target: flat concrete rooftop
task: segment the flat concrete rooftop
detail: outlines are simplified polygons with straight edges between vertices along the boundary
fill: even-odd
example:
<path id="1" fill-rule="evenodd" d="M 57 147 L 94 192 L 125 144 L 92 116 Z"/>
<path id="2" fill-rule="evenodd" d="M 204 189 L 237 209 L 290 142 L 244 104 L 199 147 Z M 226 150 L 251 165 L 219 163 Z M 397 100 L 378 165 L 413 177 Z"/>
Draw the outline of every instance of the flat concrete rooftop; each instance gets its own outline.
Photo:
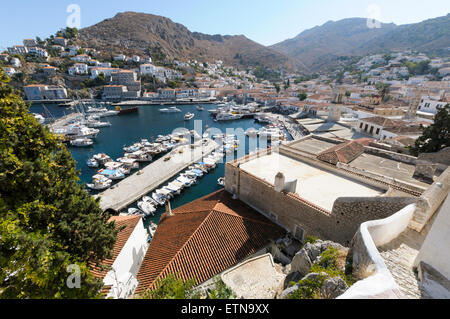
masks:
<path id="1" fill-rule="evenodd" d="M 382 195 L 384 191 L 363 184 L 315 167 L 301 161 L 276 153 L 272 154 L 260 157 L 240 165 L 240 169 L 266 181 L 273 185 L 277 173 L 281 172 L 286 176 L 286 181 L 297 179 L 296 193 L 302 198 L 319 206 L 331 212 L 335 200 L 340 197 L 373 197 Z"/>
<path id="2" fill-rule="evenodd" d="M 312 154 L 317 155 L 322 152 L 328 149 L 337 145 L 333 143 L 312 138 L 308 138 L 308 139 L 297 141 L 299 142 L 290 143 L 288 146 L 291 148 L 302 151 Z"/>
<path id="3" fill-rule="evenodd" d="M 366 153 L 363 153 L 356 159 L 349 163 L 350 166 L 365 170 L 369 172 L 394 178 L 397 180 L 405 182 L 425 189 L 429 187 L 429 185 L 418 180 L 412 177 L 415 171 L 415 165 L 409 164 Z"/>

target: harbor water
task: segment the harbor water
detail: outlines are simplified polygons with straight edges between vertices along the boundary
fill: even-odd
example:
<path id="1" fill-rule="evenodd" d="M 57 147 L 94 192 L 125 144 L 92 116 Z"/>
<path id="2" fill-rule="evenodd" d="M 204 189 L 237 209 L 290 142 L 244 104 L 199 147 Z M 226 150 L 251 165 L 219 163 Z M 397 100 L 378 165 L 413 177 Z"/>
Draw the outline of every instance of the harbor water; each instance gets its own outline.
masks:
<path id="1" fill-rule="evenodd" d="M 89 147 L 68 147 L 77 163 L 77 167 L 80 172 L 80 183 L 90 183 L 98 168 L 89 168 L 85 162 L 95 154 L 105 153 L 115 160 L 124 154 L 123 147 L 131 145 L 143 139 L 147 139 L 151 142 L 152 138 L 156 139 L 158 135 L 164 135 L 171 134 L 177 128 L 195 129 L 202 136 L 207 127 L 217 129 L 226 134 L 228 129 L 241 129 L 245 131 L 250 128 L 258 129 L 263 127 L 252 119 L 244 119 L 233 121 L 215 122 L 208 109 L 218 108 L 213 104 L 203 104 L 204 111 L 197 110 L 197 105 L 174 105 L 182 111 L 178 113 L 161 113 L 159 109 L 168 107 L 163 105 L 139 106 L 139 112 L 102 118 L 101 121 L 107 121 L 111 122 L 111 127 L 100 128 L 100 132 L 95 140 L 93 145 Z M 221 188 L 216 181 L 224 175 L 225 163 L 220 163 L 216 169 L 212 170 L 202 178 L 198 180 L 197 184 L 189 188 L 185 188 L 180 195 L 171 200 L 171 207 L 174 209 L 217 190 Z M 71 112 L 69 109 L 55 105 L 44 105 L 46 106 L 34 105 L 29 110 L 34 113 L 42 114 L 47 118 L 51 116 L 58 118 Z M 246 154 L 257 149 L 257 141 L 249 142 L 249 137 L 243 136 L 239 138 L 242 149 Z M 164 211 L 164 207 L 159 207 L 154 217 L 148 217 L 147 222 L 151 221 L 158 223 L 161 215 Z M 195 117 L 189 121 L 184 121 L 184 115 L 188 112 L 194 113 Z M 141 168 L 151 163 L 139 163 Z M 129 207 L 137 207 L 135 202 Z"/>

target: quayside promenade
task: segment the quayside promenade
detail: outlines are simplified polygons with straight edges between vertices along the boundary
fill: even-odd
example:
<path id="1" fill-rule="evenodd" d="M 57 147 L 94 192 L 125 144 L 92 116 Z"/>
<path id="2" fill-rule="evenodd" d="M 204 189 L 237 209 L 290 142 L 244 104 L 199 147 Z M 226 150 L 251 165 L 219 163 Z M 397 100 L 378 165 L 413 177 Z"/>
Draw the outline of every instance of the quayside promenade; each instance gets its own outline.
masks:
<path id="1" fill-rule="evenodd" d="M 99 194 L 95 197 L 100 197 L 100 206 L 104 211 L 111 210 L 118 212 L 152 191 L 192 164 L 201 161 L 203 157 L 208 155 L 214 151 L 219 145 L 211 139 L 203 139 L 193 144 L 180 146 L 156 161 L 147 166 L 143 169 L 126 178 L 111 188 Z"/>

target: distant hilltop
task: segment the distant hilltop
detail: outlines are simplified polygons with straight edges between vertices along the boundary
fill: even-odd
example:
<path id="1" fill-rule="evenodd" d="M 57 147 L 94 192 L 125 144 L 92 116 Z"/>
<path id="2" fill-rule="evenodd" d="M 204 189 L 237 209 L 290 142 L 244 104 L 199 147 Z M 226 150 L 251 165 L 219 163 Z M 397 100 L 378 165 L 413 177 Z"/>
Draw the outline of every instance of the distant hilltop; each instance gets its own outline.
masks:
<path id="1" fill-rule="evenodd" d="M 251 40 L 242 35 L 233 36 L 225 35 L 209 35 L 190 31 L 186 27 L 167 18 L 150 14 L 131 12 L 124 12 L 90 27 L 80 30 L 79 38 L 86 46 L 137 54 L 144 52 L 153 55 L 157 54 L 176 59 L 195 59 L 201 61 L 212 61 L 219 59 L 230 65 L 241 68 L 258 66 L 289 71 L 300 71 L 308 73 L 331 70 L 339 65 L 341 61 L 348 57 L 410 49 L 428 53 L 435 53 L 448 56 L 450 44 L 450 13 L 445 16 L 413 24 L 400 25 L 380 23 L 369 29 L 366 18 L 351 18 L 338 21 L 331 21 L 300 33 L 297 37 L 266 47 Z"/>
<path id="2" fill-rule="evenodd" d="M 272 49 L 259 44 L 241 35 L 235 36 L 209 35 L 196 32 L 192 32 L 182 25 L 174 22 L 167 18 L 150 14 L 130 12 L 125 12 L 87 28 L 80 30 L 79 38 L 86 46 L 98 48 L 108 51 L 114 50 L 130 54 L 147 53 L 153 57 L 162 54 L 170 58 L 185 60 L 194 59 L 201 61 L 223 60 L 226 65 L 241 67 L 254 67 L 259 65 L 275 69 L 284 69 L 292 71 L 296 70 L 299 66 L 295 59 L 289 57 Z"/>

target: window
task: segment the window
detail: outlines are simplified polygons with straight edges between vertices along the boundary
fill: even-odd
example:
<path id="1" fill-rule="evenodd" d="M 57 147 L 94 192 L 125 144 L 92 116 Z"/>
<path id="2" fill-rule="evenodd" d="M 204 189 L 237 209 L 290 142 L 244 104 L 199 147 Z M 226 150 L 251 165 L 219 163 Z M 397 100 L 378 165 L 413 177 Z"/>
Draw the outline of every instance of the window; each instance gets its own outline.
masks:
<path id="1" fill-rule="evenodd" d="M 367 123 L 364 130 L 367 132 L 368 128 L 368 124 Z"/>
<path id="2" fill-rule="evenodd" d="M 297 225 L 295 225 L 294 233 L 294 237 L 299 240 L 303 242 L 304 238 L 304 229 L 303 229 Z"/>
<path id="3" fill-rule="evenodd" d="M 360 124 L 360 129 L 362 129 L 363 125 L 363 123 Z"/>
<path id="4" fill-rule="evenodd" d="M 374 127 L 372 126 L 371 125 L 370 134 L 373 134 Z"/>
<path id="5" fill-rule="evenodd" d="M 380 128 L 377 128 L 376 133 L 377 136 L 380 132 Z"/>

